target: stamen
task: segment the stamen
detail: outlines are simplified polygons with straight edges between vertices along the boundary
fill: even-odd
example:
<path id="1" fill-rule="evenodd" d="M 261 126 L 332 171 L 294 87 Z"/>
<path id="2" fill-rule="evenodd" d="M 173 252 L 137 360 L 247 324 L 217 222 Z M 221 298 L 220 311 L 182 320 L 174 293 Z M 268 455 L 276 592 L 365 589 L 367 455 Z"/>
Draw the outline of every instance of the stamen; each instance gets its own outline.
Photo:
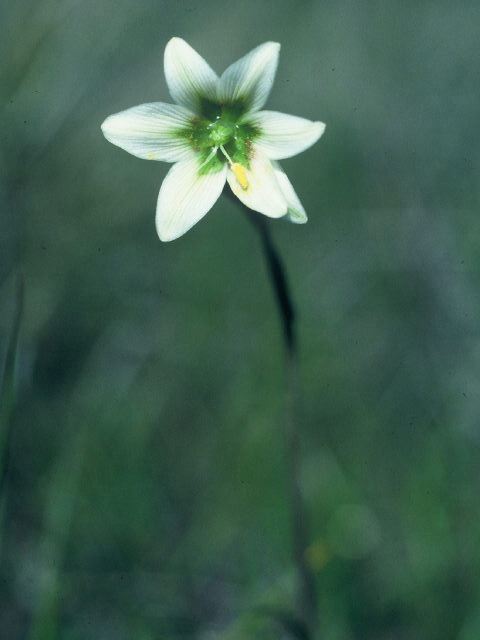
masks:
<path id="1" fill-rule="evenodd" d="M 233 164 L 233 162 L 229 155 L 225 149 L 223 145 L 219 145 L 219 147 L 227 159 L 231 167 Z"/>
<path id="2" fill-rule="evenodd" d="M 242 165 L 238 163 L 231 164 L 231 168 L 234 173 L 236 178 L 242 189 L 246 190 L 249 185 L 245 169 Z"/>
<path id="3" fill-rule="evenodd" d="M 210 153 L 205 160 L 200 166 L 198 169 L 199 170 L 203 168 L 215 155 L 218 149 L 218 147 L 213 147 Z"/>
<path id="4" fill-rule="evenodd" d="M 233 172 L 238 182 L 242 189 L 246 190 L 249 185 L 245 169 L 242 165 L 238 163 L 234 163 L 225 149 L 222 144 L 219 147 L 226 157 L 229 163 L 230 168 Z"/>

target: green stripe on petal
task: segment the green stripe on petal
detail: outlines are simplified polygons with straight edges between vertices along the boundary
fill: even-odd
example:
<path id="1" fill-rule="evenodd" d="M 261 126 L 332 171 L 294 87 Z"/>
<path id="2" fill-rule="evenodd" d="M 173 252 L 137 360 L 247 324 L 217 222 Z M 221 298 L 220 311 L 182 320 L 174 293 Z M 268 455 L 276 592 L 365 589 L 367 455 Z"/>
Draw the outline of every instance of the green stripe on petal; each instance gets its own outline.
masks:
<path id="1" fill-rule="evenodd" d="M 260 111 L 248 117 L 248 123 L 259 129 L 261 133 L 256 140 L 256 145 L 271 159 L 282 159 L 290 157 L 302 152 L 314 144 L 321 136 L 325 130 L 325 124 L 321 122 L 315 122 L 302 118 L 273 111 Z"/>
<path id="2" fill-rule="evenodd" d="M 189 124 L 194 116 L 192 112 L 180 106 L 161 103 L 149 103 L 133 107 L 108 117 L 102 124 L 102 130 L 107 140 L 140 158 L 173 162 L 185 159 L 191 155 L 190 146 L 185 138 L 175 135 L 176 130 Z"/>
<path id="3" fill-rule="evenodd" d="M 223 165 L 220 171 L 199 174 L 199 166 L 198 157 L 174 164 L 171 168 L 162 184 L 158 198 L 156 214 L 156 226 L 159 237 L 163 241 L 171 241 L 183 235 L 207 213 L 219 197 L 225 185 L 227 166 Z"/>

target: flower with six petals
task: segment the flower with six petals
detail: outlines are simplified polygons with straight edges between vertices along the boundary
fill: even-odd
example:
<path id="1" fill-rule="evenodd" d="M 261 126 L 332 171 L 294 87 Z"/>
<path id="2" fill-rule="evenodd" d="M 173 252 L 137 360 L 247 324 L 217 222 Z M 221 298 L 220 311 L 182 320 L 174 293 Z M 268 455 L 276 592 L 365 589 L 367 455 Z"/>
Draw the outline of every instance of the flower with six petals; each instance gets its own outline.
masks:
<path id="1" fill-rule="evenodd" d="M 166 45 L 164 63 L 166 80 L 174 105 L 159 102 L 139 105 L 108 117 L 102 124 L 102 131 L 108 140 L 140 158 L 174 162 L 163 182 L 157 200 L 156 227 L 160 240 L 169 241 L 183 235 L 210 210 L 220 195 L 227 181 L 232 191 L 247 207 L 273 218 L 285 217 L 295 223 L 307 222 L 305 211 L 285 173 L 277 161 L 297 154 L 314 144 L 324 132 L 325 124 L 277 112 L 262 110 L 272 86 L 278 62 L 280 44 L 272 42 L 264 43 L 230 66 L 219 78 L 204 59 L 182 39 L 174 37 Z"/>

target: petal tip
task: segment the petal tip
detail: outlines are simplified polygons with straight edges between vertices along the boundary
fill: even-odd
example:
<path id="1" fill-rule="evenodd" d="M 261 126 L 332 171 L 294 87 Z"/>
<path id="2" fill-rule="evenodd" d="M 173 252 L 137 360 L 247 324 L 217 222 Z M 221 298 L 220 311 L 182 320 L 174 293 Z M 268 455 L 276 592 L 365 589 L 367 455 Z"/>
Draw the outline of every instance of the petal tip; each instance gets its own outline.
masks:
<path id="1" fill-rule="evenodd" d="M 295 224 L 305 224 L 308 222 L 308 218 L 305 213 L 304 216 L 300 217 L 297 217 L 293 215 L 289 215 L 289 221 Z"/>
<path id="2" fill-rule="evenodd" d="M 104 120 L 100 126 L 102 133 L 107 140 L 107 141 L 111 142 L 112 133 L 111 130 L 111 126 L 113 115 L 110 115 Z"/>
<path id="3" fill-rule="evenodd" d="M 188 46 L 186 42 L 181 37 L 174 36 L 168 41 L 165 47 L 165 51 L 164 56 L 167 56 L 172 54 L 176 51 L 181 47 Z"/>
<path id="4" fill-rule="evenodd" d="M 183 39 L 177 36 L 172 36 L 167 43 L 166 47 L 185 42 Z"/>
<path id="5" fill-rule="evenodd" d="M 179 236 L 175 236 L 167 234 L 166 234 L 157 229 L 157 233 L 160 241 L 166 243 L 166 242 L 170 242 L 176 239 Z"/>
<path id="6" fill-rule="evenodd" d="M 315 139 L 313 143 L 318 141 L 323 135 L 325 131 L 326 127 L 326 124 L 320 121 L 317 121 L 312 123 L 315 134 Z"/>
<path id="7" fill-rule="evenodd" d="M 161 242 L 170 242 L 176 239 L 185 233 L 187 231 L 181 231 L 179 234 L 178 230 L 173 229 L 170 227 L 162 224 L 162 218 L 157 210 L 157 214 L 155 220 L 155 225 L 158 236 Z"/>
<path id="8" fill-rule="evenodd" d="M 272 48 L 272 50 L 280 51 L 281 45 L 279 42 L 273 41 L 268 41 L 264 43 L 264 46 L 268 46 Z"/>
<path id="9" fill-rule="evenodd" d="M 274 59 L 279 57 L 281 47 L 280 43 L 272 41 L 268 41 L 263 44 L 258 48 L 262 48 L 262 53 L 267 53 L 270 57 Z"/>

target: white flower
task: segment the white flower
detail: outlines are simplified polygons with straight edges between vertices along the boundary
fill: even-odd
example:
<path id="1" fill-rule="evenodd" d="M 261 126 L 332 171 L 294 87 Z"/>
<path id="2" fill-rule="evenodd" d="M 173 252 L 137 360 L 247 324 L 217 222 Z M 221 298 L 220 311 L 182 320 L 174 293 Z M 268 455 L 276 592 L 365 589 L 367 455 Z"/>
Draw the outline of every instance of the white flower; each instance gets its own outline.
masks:
<path id="1" fill-rule="evenodd" d="M 141 158 L 175 163 L 166 176 L 159 193 L 156 214 L 156 226 L 160 240 L 167 241 L 180 237 L 205 215 L 218 199 L 227 181 L 235 195 L 248 207 L 272 218 L 286 217 L 293 222 L 302 223 L 308 221 L 305 212 L 288 178 L 277 161 L 297 154 L 314 144 L 325 130 L 325 124 L 272 111 L 262 110 L 272 86 L 278 62 L 280 44 L 272 42 L 264 43 L 230 66 L 219 78 L 203 58 L 183 40 L 175 37 L 167 43 L 164 59 L 165 76 L 170 93 L 176 104 L 154 103 L 140 105 L 110 116 L 101 125 L 106 139 Z"/>

